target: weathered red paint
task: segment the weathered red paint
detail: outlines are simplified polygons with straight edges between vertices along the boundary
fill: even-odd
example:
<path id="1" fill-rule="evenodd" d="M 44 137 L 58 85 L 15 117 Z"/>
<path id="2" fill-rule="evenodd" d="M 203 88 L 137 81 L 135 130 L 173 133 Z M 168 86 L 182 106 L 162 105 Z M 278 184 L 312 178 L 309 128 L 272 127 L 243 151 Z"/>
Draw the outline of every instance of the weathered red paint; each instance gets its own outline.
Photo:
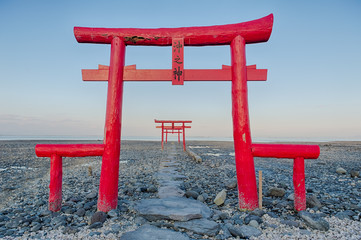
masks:
<path id="1" fill-rule="evenodd" d="M 110 66 L 109 73 L 108 88 L 107 101 L 106 114 L 105 137 L 104 141 L 105 147 L 103 156 L 99 188 L 98 205 L 98 211 L 107 212 L 117 207 L 118 193 L 119 164 L 120 150 L 121 128 L 122 105 L 123 91 L 123 73 L 125 58 L 125 44 L 120 38 L 116 37 L 112 39 L 111 46 Z"/>
<path id="2" fill-rule="evenodd" d="M 52 154 L 50 160 L 50 175 L 49 194 L 49 198 L 48 207 L 50 211 L 58 211 L 61 209 L 62 195 L 62 157 L 58 155 L 54 154 Z"/>
<path id="3" fill-rule="evenodd" d="M 58 211 L 61 209 L 62 195 L 62 157 L 75 157 L 98 156 L 102 156 L 104 149 L 104 144 L 38 144 L 35 148 L 36 155 L 39 157 L 50 157 L 50 173 L 49 196 L 49 207 L 48 205 L 50 211 Z"/>
<path id="4" fill-rule="evenodd" d="M 136 65 L 124 66 L 124 77 L 123 81 L 172 81 L 173 70 L 165 69 L 136 69 Z M 223 65 L 221 69 L 184 69 L 184 81 L 232 81 L 231 67 Z M 99 65 L 98 69 L 82 69 L 82 77 L 83 81 L 108 81 L 109 70 L 107 66 Z M 267 77 L 267 69 L 256 69 L 256 64 L 251 66 L 247 66 L 247 81 L 266 81 Z"/>
<path id="5" fill-rule="evenodd" d="M 75 157 L 98 156 L 102 156 L 103 154 L 104 148 L 104 144 L 37 144 L 35 148 L 36 155 L 39 157 L 50 157 L 54 154 L 64 157 Z"/>
<path id="6" fill-rule="evenodd" d="M 253 156 L 258 157 L 281 158 L 288 158 L 293 159 L 298 157 L 302 157 L 306 159 L 316 159 L 318 158 L 320 153 L 320 149 L 318 145 L 306 145 L 286 144 L 252 144 L 252 152 Z"/>
<path id="7" fill-rule="evenodd" d="M 251 138 L 248 109 L 247 84 L 245 49 L 245 40 L 242 36 L 238 36 L 233 39 L 231 46 L 232 78 L 232 109 L 233 131 L 235 155 L 238 189 L 239 207 L 242 209 L 252 210 L 258 207 L 258 198 L 255 171 L 253 157 L 251 151 Z"/>
<path id="8" fill-rule="evenodd" d="M 305 210 L 306 208 L 305 178 L 304 159 L 317 159 L 320 153 L 320 149 L 318 145 L 301 145 L 279 144 L 252 144 L 252 153 L 254 157 L 284 158 L 289 158 L 294 159 L 293 173 L 294 195 L 295 193 L 294 203 L 295 209 L 298 211 Z"/>
<path id="9" fill-rule="evenodd" d="M 301 211 L 306 209 L 306 201 L 305 180 L 305 173 L 304 162 L 304 158 L 300 157 L 296 157 L 294 160 L 293 173 L 294 194 L 294 206 L 297 211 Z"/>
<path id="10" fill-rule="evenodd" d="M 124 41 L 126 45 L 166 46 L 172 46 L 172 38 L 179 37 L 184 38 L 184 45 L 187 46 L 224 45 L 229 45 L 236 36 L 242 36 L 247 44 L 252 43 L 266 42 L 271 35 L 273 23 L 273 13 L 267 16 L 256 20 L 234 24 L 199 27 L 165 28 L 151 29 L 129 28 L 96 28 L 74 27 L 74 35 L 79 43 L 95 43 L 110 44 L 114 37 L 118 37 Z"/>
<path id="11" fill-rule="evenodd" d="M 305 193 L 304 158 L 317 158 L 319 154 L 319 146 L 297 145 L 286 145 L 252 144 L 251 137 L 249 119 L 247 89 L 247 81 L 264 81 L 267 77 L 267 69 L 256 69 L 255 65 L 246 67 L 245 44 L 267 41 L 272 31 L 273 21 L 273 15 L 271 14 L 263 18 L 243 23 L 216 26 L 202 27 L 147 29 L 123 28 L 88 28 L 74 27 L 74 33 L 78 42 L 111 44 L 111 56 L 110 67 L 101 65 L 95 70 L 82 70 L 83 81 L 108 81 L 108 90 L 104 144 L 93 145 L 37 145 L 36 150 L 38 156 L 51 157 L 51 180 L 50 187 L 49 208 L 54 211 L 60 209 L 61 203 L 61 180 L 62 170 L 61 166 L 62 156 L 72 156 L 77 157 L 103 155 L 102 169 L 100 181 L 98 205 L 98 210 L 105 211 L 116 208 L 119 167 L 121 116 L 123 81 L 171 81 L 175 84 L 183 84 L 183 81 L 232 81 L 232 107 L 233 129 L 239 198 L 239 205 L 241 209 L 255 209 L 258 205 L 256 184 L 253 157 L 265 157 L 294 158 L 294 164 L 295 208 L 302 211 L 305 207 Z M 162 70 L 136 69 L 135 65 L 124 67 L 125 45 L 171 46 L 177 50 L 177 46 L 182 46 L 182 51 L 172 51 L 172 70 Z M 206 45 L 230 45 L 232 66 L 222 66 L 222 69 L 183 69 L 184 59 L 183 50 L 184 46 L 204 46 Z M 191 128 L 184 124 L 192 121 L 154 121 L 161 124 L 162 134 L 162 150 L 163 146 L 164 134 L 173 133 L 178 133 L 178 142 L 181 132 L 183 135 L 183 147 L 185 151 L 185 128 Z M 170 122 L 171 126 L 164 125 Z"/>

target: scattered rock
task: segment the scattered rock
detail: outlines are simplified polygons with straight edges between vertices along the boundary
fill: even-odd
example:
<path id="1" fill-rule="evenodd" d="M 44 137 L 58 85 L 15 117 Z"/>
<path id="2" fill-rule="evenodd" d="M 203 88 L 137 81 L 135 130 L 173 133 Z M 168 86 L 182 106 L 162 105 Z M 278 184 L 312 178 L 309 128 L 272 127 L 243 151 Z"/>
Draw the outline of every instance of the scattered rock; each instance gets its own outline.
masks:
<path id="1" fill-rule="evenodd" d="M 258 228 L 259 226 L 258 222 L 255 220 L 251 220 L 248 225 L 254 227 L 254 228 Z"/>
<path id="2" fill-rule="evenodd" d="M 254 227 L 246 225 L 242 225 L 241 227 L 231 226 L 233 227 L 228 228 L 229 232 L 233 235 L 232 236 L 236 237 L 238 236 L 242 238 L 248 239 L 252 237 L 256 237 L 261 235 L 262 233 L 260 230 Z"/>
<path id="3" fill-rule="evenodd" d="M 285 194 L 285 190 L 286 189 L 280 188 L 272 187 L 274 188 L 270 188 L 267 194 L 268 196 L 279 197 L 283 197 Z"/>
<path id="4" fill-rule="evenodd" d="M 88 194 L 86 196 L 87 199 L 92 199 L 96 197 L 97 197 L 97 192 L 95 191 L 93 191 Z"/>
<path id="5" fill-rule="evenodd" d="M 305 222 L 307 226 L 312 227 L 310 228 L 315 229 L 323 231 L 328 231 L 329 229 L 329 223 L 325 220 L 324 219 L 305 211 L 300 211 L 298 214 Z"/>
<path id="6" fill-rule="evenodd" d="M 104 223 L 106 221 L 107 215 L 106 213 L 101 211 L 96 211 L 98 212 L 95 212 L 91 218 L 89 225 L 91 225 L 96 222 L 99 222 Z"/>
<path id="7" fill-rule="evenodd" d="M 237 187 L 237 179 L 233 179 L 235 180 L 228 181 L 226 184 L 226 187 L 229 189 L 233 189 Z"/>
<path id="8" fill-rule="evenodd" d="M 336 172 L 339 174 L 345 174 L 348 172 L 343 168 L 340 167 L 336 169 Z"/>
<path id="9" fill-rule="evenodd" d="M 157 192 L 157 188 L 153 185 L 152 185 L 148 187 L 147 190 L 148 192 L 153 193 Z"/>
<path id="10" fill-rule="evenodd" d="M 360 174 L 359 171 L 352 170 L 351 169 L 350 174 L 351 177 L 356 177 L 354 178 L 359 177 Z"/>
<path id="11" fill-rule="evenodd" d="M 75 213 L 77 216 L 82 217 L 84 216 L 86 212 L 84 208 L 79 208 L 81 209 L 78 209 Z"/>
<path id="12" fill-rule="evenodd" d="M 258 208 L 256 209 L 251 212 L 250 213 L 250 214 L 260 217 L 261 217 L 266 213 L 264 211 Z"/>
<path id="13" fill-rule="evenodd" d="M 287 200 L 294 201 L 294 193 L 292 193 L 288 195 Z"/>
<path id="14" fill-rule="evenodd" d="M 260 224 L 263 222 L 262 218 L 258 216 L 250 214 L 248 215 L 244 218 L 244 223 L 248 225 L 249 224 L 251 220 L 255 220 L 256 221 Z"/>
<path id="15" fill-rule="evenodd" d="M 199 195 L 196 191 L 189 190 L 185 192 L 185 196 L 188 198 L 192 197 L 193 199 L 197 199 Z"/>
<path id="16" fill-rule="evenodd" d="M 89 229 L 95 229 L 100 228 L 104 225 L 103 224 L 102 222 L 96 222 L 92 223 L 89 227 Z"/>
<path id="17" fill-rule="evenodd" d="M 224 188 L 222 191 L 218 193 L 214 200 L 214 203 L 218 206 L 222 205 L 224 202 L 226 198 L 226 191 Z"/>
<path id="18" fill-rule="evenodd" d="M 178 228 L 182 228 L 192 232 L 204 235 L 213 236 L 215 236 L 218 232 L 220 228 L 219 224 L 213 221 L 211 221 L 203 218 L 201 219 L 197 219 L 185 222 L 176 222 L 175 221 L 174 226 Z"/>
<path id="19" fill-rule="evenodd" d="M 107 213 L 110 218 L 114 218 L 118 216 L 118 211 L 115 209 L 112 210 Z"/>
<path id="20" fill-rule="evenodd" d="M 313 207 L 321 208 L 322 206 L 321 202 L 319 201 L 315 195 L 311 194 L 312 195 L 307 195 L 306 198 L 306 206 L 309 208 L 315 208 Z"/>
<path id="21" fill-rule="evenodd" d="M 157 240 L 162 239 L 167 240 L 165 239 L 180 240 L 189 240 L 189 237 L 181 233 L 166 229 L 160 229 L 156 227 L 148 225 L 145 225 L 141 227 L 134 231 L 124 233 L 120 238 L 120 240 L 146 240 L 144 239 L 151 240 Z"/>

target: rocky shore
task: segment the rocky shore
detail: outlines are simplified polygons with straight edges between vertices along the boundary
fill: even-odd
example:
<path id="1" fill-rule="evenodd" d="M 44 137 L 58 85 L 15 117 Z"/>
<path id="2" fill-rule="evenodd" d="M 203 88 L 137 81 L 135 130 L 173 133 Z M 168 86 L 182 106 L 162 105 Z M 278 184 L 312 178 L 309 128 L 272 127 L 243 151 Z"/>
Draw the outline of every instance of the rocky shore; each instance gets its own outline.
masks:
<path id="1" fill-rule="evenodd" d="M 321 154 L 318 160 L 305 160 L 307 199 L 307 211 L 295 212 L 293 208 L 293 184 L 292 180 L 293 164 L 292 159 L 277 159 L 255 158 L 256 176 L 260 170 L 263 176 L 263 208 L 248 212 L 239 211 L 233 146 L 233 142 L 188 142 L 189 149 L 201 158 L 196 161 L 185 153 L 177 142 L 169 142 L 162 153 L 159 142 L 143 141 L 123 141 L 121 148 L 118 208 L 107 213 L 96 212 L 97 194 L 100 175 L 101 157 L 71 158 L 63 158 L 63 200 L 61 212 L 53 213 L 47 210 L 50 160 L 46 158 L 36 158 L 34 151 L 35 144 L 46 143 L 39 141 L 0 141 L 0 239 L 197 239 L 361 239 L 361 179 L 359 175 L 361 168 L 361 142 L 340 142 L 320 143 Z M 70 143 L 63 141 L 51 141 L 51 143 Z"/>

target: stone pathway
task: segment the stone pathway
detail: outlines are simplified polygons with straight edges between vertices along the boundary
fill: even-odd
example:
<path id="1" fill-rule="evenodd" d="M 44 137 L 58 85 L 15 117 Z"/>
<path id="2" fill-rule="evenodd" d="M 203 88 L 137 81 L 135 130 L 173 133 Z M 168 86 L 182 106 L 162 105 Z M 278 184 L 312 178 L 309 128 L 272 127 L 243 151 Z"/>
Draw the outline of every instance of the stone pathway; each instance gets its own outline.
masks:
<path id="1" fill-rule="evenodd" d="M 212 215 L 212 211 L 208 206 L 201 202 L 193 199 L 184 197 L 185 193 L 181 187 L 186 176 L 179 174 L 177 167 L 181 164 L 177 160 L 177 156 L 181 150 L 175 144 L 171 144 L 165 151 L 164 157 L 160 163 L 159 170 L 156 174 L 159 186 L 158 191 L 158 198 L 154 199 L 143 199 L 138 202 L 135 207 L 138 214 L 152 223 L 153 221 L 166 220 L 175 220 L 173 229 L 182 229 L 203 235 L 214 236 L 219 232 L 220 228 L 219 224 L 214 221 L 209 219 Z M 188 235 L 169 229 L 161 229 L 146 224 L 134 231 L 123 234 L 121 240 L 132 239 L 144 239 L 144 236 L 163 236 L 160 238 L 153 239 L 189 239 Z"/>

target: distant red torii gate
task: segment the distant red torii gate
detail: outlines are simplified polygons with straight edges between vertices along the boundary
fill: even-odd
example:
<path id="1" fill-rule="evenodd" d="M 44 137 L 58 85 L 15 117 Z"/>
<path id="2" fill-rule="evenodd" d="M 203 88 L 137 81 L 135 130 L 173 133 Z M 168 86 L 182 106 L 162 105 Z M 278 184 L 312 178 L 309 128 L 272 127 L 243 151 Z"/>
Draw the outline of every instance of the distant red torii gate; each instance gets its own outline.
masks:
<path id="1" fill-rule="evenodd" d="M 99 187 L 98 210 L 106 212 L 117 207 L 119 171 L 120 141 L 123 86 L 123 81 L 172 81 L 172 85 L 183 85 L 183 81 L 232 81 L 232 108 L 233 130 L 238 187 L 239 205 L 240 209 L 255 209 L 258 205 L 257 189 L 253 157 L 273 157 L 294 158 L 295 209 L 300 210 L 305 209 L 304 158 L 317 158 L 319 154 L 319 146 L 290 145 L 252 144 L 250 130 L 248 105 L 247 80 L 265 80 L 266 70 L 257 70 L 254 66 L 246 67 L 245 44 L 265 42 L 269 40 L 273 24 L 273 13 L 260 19 L 236 24 L 202 27 L 169 28 L 151 29 L 123 28 L 94 28 L 74 27 L 74 35 L 79 43 L 111 44 L 110 63 L 109 68 L 100 65 L 98 70 L 83 70 L 83 80 L 93 80 L 108 81 L 108 86 L 104 141 L 103 144 L 74 144 L 62 145 L 44 144 L 36 146 L 36 153 L 38 157 L 51 157 L 49 210 L 56 211 L 60 210 L 61 202 L 62 166 L 62 157 L 102 156 L 102 167 Z M 216 70 L 184 70 L 184 46 L 206 46 L 208 45 L 230 45 L 231 53 L 231 66 Z M 135 66 L 124 67 L 126 45 L 165 46 L 172 46 L 172 70 L 136 70 Z"/>
<path id="2" fill-rule="evenodd" d="M 167 141 L 167 134 L 170 133 L 174 133 L 175 130 L 177 134 L 178 132 L 178 142 L 180 141 L 179 138 L 179 137 L 182 132 L 183 140 L 183 150 L 186 151 L 185 136 L 185 129 L 187 128 L 191 128 L 191 126 L 184 125 L 187 123 L 192 123 L 192 121 L 188 120 L 158 120 L 154 119 L 155 123 L 161 123 L 161 125 L 160 126 L 156 126 L 156 128 L 161 128 L 161 141 L 162 151 L 164 148 L 164 143 L 163 145 L 164 139 L 164 134 L 166 134 L 166 143 Z M 182 124 L 177 126 L 176 124 Z M 166 125 L 169 124 L 171 125 Z"/>

